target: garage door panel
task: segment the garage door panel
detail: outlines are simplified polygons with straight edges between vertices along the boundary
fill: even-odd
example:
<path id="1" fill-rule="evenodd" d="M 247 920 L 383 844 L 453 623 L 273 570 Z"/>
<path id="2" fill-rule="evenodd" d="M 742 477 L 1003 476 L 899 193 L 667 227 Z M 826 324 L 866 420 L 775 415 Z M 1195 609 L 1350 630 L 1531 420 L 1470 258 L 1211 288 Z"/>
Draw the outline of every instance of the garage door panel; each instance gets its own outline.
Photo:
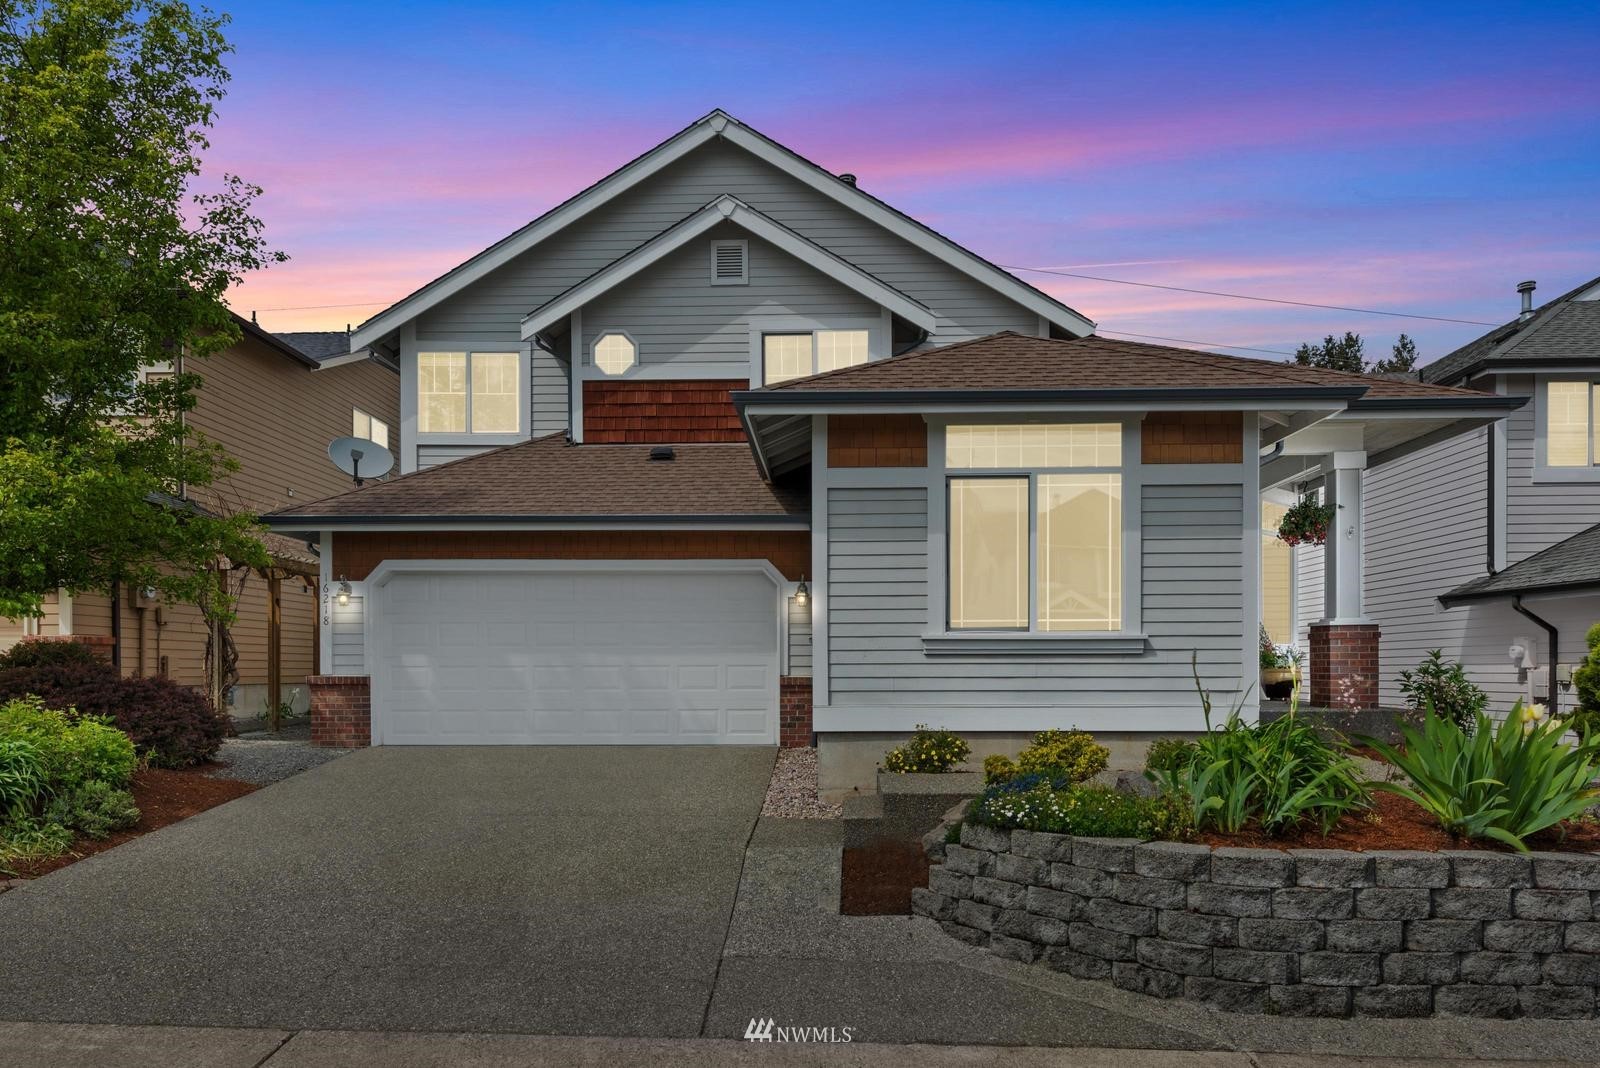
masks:
<path id="1" fill-rule="evenodd" d="M 380 707 L 374 709 L 380 741 L 401 744 L 771 743 L 776 740 L 778 616 L 775 587 L 765 575 L 739 572 L 663 572 L 649 570 L 462 574 L 399 574 L 381 587 L 374 617 L 384 677 Z"/>

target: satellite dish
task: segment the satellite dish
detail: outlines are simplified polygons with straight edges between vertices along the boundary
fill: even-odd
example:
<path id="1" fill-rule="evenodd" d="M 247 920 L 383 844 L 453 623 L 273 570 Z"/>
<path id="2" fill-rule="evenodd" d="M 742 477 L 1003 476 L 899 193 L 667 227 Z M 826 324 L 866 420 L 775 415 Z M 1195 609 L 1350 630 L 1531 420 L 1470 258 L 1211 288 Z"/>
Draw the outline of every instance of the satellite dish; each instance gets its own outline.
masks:
<path id="1" fill-rule="evenodd" d="M 357 486 L 362 485 L 365 479 L 382 477 L 394 467 L 394 457 L 387 448 L 365 438 L 348 436 L 335 439 L 328 447 L 328 453 L 331 460 L 338 469 L 352 476 Z"/>

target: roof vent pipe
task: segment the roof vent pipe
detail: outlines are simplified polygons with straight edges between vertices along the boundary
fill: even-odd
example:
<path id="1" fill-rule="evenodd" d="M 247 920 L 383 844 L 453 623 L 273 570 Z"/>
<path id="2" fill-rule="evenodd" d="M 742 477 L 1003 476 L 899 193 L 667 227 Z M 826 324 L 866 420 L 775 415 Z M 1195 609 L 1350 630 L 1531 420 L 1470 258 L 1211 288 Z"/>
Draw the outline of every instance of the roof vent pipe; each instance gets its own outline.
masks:
<path id="1" fill-rule="evenodd" d="M 1534 315 L 1532 299 L 1537 283 L 1533 280 L 1527 280 L 1518 283 L 1517 290 L 1521 296 L 1521 308 L 1518 319 L 1519 322 L 1525 322 Z"/>
<path id="2" fill-rule="evenodd" d="M 837 178 L 849 186 L 857 186 L 857 175 L 850 173 L 840 173 Z"/>

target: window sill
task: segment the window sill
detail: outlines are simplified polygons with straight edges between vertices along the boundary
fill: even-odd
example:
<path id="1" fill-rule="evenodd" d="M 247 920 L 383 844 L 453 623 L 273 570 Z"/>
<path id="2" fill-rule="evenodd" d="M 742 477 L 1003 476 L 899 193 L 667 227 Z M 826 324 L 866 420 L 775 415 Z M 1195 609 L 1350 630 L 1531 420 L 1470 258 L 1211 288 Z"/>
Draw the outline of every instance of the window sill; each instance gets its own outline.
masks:
<path id="1" fill-rule="evenodd" d="M 1535 484 L 1563 484 L 1600 482 L 1600 466 L 1574 467 L 1554 467 L 1536 464 L 1530 480 Z"/>
<path id="2" fill-rule="evenodd" d="M 1142 654 L 1146 648 L 1146 635 L 1133 633 L 1035 634 L 1014 633 L 944 633 L 923 635 L 923 652 L 930 656 L 1089 656 Z"/>

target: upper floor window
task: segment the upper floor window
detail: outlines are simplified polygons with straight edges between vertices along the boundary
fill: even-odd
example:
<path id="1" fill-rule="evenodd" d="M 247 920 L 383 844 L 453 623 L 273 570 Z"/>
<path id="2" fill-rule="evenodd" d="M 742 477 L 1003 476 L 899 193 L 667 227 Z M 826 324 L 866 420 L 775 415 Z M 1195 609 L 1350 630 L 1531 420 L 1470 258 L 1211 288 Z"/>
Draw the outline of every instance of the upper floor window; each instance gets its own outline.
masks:
<path id="1" fill-rule="evenodd" d="M 1050 633 L 1120 631 L 1123 618 L 1121 424 L 952 425 L 946 429 L 945 465 L 948 472 L 948 624 L 951 630 L 1012 630 Z"/>
<path id="2" fill-rule="evenodd" d="M 609 332 L 601 335 L 594 344 L 593 351 L 594 364 L 599 370 L 608 375 L 619 375 L 624 373 L 637 363 L 637 346 L 628 335 L 618 332 Z"/>
<path id="3" fill-rule="evenodd" d="M 1552 467 L 1589 467 L 1600 463 L 1600 387 L 1588 381 L 1551 381 L 1546 386 L 1546 465 Z"/>
<path id="4" fill-rule="evenodd" d="M 763 335 L 763 382 L 767 385 L 868 362 L 869 330 L 821 330 L 804 333 L 776 333 Z"/>
<path id="5" fill-rule="evenodd" d="M 520 352 L 424 352 L 418 354 L 418 433 L 520 433 L 524 393 L 520 382 L 522 362 Z"/>
<path id="6" fill-rule="evenodd" d="M 387 423 L 357 408 L 353 412 L 352 422 L 353 426 L 352 432 L 353 436 L 369 440 L 385 448 L 389 447 L 389 427 Z"/>

